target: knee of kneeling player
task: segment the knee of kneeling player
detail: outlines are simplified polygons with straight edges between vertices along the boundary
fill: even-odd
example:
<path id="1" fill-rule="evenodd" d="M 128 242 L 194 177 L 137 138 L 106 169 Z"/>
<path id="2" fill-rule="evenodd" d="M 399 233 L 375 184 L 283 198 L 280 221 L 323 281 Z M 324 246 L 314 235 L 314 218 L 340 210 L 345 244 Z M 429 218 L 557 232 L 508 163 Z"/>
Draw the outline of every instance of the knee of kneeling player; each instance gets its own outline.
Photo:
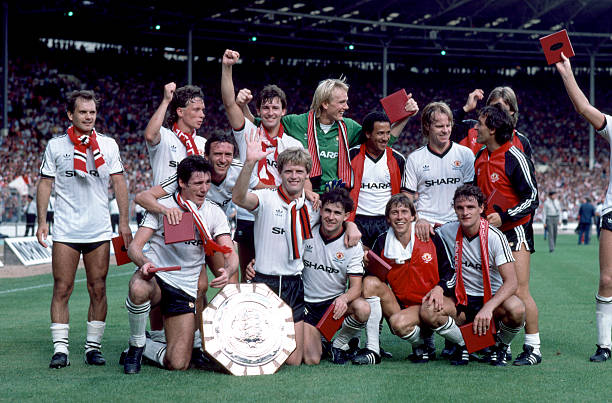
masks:
<path id="1" fill-rule="evenodd" d="M 303 360 L 304 364 L 309 365 L 318 365 L 320 362 L 320 356 L 317 357 L 317 356 L 310 354 L 304 354 Z"/>
<path id="2" fill-rule="evenodd" d="M 399 313 L 393 314 L 389 319 L 389 325 L 393 333 L 398 336 L 402 336 L 406 335 L 412 331 L 414 327 L 414 325 L 404 318 L 400 311 Z"/>
<path id="3" fill-rule="evenodd" d="M 169 370 L 176 370 L 183 371 L 188 369 L 190 364 L 190 359 L 186 357 L 168 357 L 168 355 L 167 354 L 164 361 L 165 367 Z"/>
<path id="4" fill-rule="evenodd" d="M 362 293 L 365 298 L 371 297 L 379 294 L 378 291 L 379 287 L 384 286 L 384 285 L 377 277 L 373 276 L 366 276 L 363 281 L 363 289 Z"/>
<path id="5" fill-rule="evenodd" d="M 439 312 L 434 311 L 433 304 L 422 304 L 419 313 L 419 317 L 422 323 L 430 327 L 436 328 L 441 326 L 445 324 L 448 320 L 448 316 L 443 314 Z"/>
<path id="6" fill-rule="evenodd" d="M 352 307 L 354 317 L 360 322 L 366 322 L 370 315 L 371 310 L 368 302 L 361 298 L 358 298 L 351 303 L 351 309 Z"/>
<path id="7" fill-rule="evenodd" d="M 525 318 L 525 304 L 520 300 L 517 297 L 507 311 L 507 318 L 509 321 L 511 326 L 516 327 L 523 325 Z"/>

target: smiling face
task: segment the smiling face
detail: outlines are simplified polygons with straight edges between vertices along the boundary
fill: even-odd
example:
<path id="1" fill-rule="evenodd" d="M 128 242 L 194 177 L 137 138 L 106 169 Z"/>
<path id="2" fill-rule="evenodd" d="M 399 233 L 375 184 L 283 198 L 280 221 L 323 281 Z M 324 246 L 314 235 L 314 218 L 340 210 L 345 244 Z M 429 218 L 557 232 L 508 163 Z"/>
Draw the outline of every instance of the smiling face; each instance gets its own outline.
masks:
<path id="1" fill-rule="evenodd" d="M 480 220 L 480 217 L 484 209 L 484 206 L 479 206 L 475 197 L 459 197 L 454 203 L 454 209 L 461 227 L 466 234 L 472 235 L 478 232 Z"/>
<path id="2" fill-rule="evenodd" d="M 367 144 L 368 150 L 373 152 L 380 153 L 384 152 L 389 141 L 391 131 L 391 127 L 389 122 L 374 122 L 373 129 L 371 133 L 365 133 L 367 140 Z"/>
<path id="3" fill-rule="evenodd" d="M 97 112 L 94 100 L 88 100 L 78 97 L 75 103 L 74 112 L 67 111 L 67 114 L 75 129 L 82 134 L 89 134 L 93 129 L 95 124 Z"/>
<path id="4" fill-rule="evenodd" d="M 282 182 L 281 186 L 289 198 L 296 198 L 301 196 L 305 182 L 308 177 L 307 169 L 301 165 L 297 165 L 290 163 L 284 165 L 280 174 Z"/>
<path id="5" fill-rule="evenodd" d="M 281 100 L 277 96 L 271 100 L 267 100 L 262 103 L 258 111 L 259 115 L 262 120 L 262 125 L 269 131 L 274 129 L 280 125 L 281 117 L 286 114 L 286 109 L 283 109 Z"/>
<path id="6" fill-rule="evenodd" d="M 186 129 L 190 134 L 194 130 L 199 129 L 202 125 L 205 114 L 205 107 L 203 99 L 198 97 L 188 101 L 186 106 L 177 108 L 177 115 L 179 119 L 177 123 L 181 126 L 182 124 L 182 129 Z"/>
<path id="7" fill-rule="evenodd" d="M 387 221 L 393 229 L 397 238 L 403 237 L 402 236 L 410 233 L 412 223 L 415 219 L 411 212 L 411 210 L 409 207 L 399 203 L 397 203 L 391 207 L 388 212 Z"/>
<path id="8" fill-rule="evenodd" d="M 225 177 L 233 159 L 234 151 L 234 146 L 230 143 L 217 141 L 210 144 L 210 148 L 209 152 L 207 156 L 209 162 L 212 166 L 216 177 L 224 178 Z"/>
<path id="9" fill-rule="evenodd" d="M 322 103 L 322 110 L 320 119 L 323 124 L 330 124 L 335 121 L 339 121 L 343 119 L 343 114 L 349 109 L 348 102 L 348 95 L 347 91 L 339 87 L 335 87 L 332 91 L 330 100 Z"/>
<path id="10" fill-rule="evenodd" d="M 326 238 L 331 238 L 339 234 L 342 228 L 343 223 L 348 219 L 350 213 L 346 213 L 342 204 L 343 203 L 337 202 L 333 203 L 329 202 L 324 204 L 321 209 L 320 215 L 321 217 L 321 229 Z"/>
<path id="11" fill-rule="evenodd" d="M 478 122 L 476 127 L 478 132 L 477 139 L 476 139 L 479 144 L 487 144 L 494 139 L 494 133 L 487 127 L 486 122 L 486 116 L 482 115 L 478 117 Z"/>
<path id="12" fill-rule="evenodd" d="M 187 200 L 194 202 L 197 206 L 201 206 L 211 185 L 211 176 L 209 172 L 194 171 L 186 184 L 179 177 L 179 185 L 181 189 L 181 196 Z"/>
<path id="13" fill-rule="evenodd" d="M 433 148 L 440 151 L 444 150 L 450 143 L 450 137 L 452 129 L 452 124 L 448 115 L 439 112 L 435 112 L 431 123 L 428 129 L 429 134 L 428 135 L 429 145 Z"/>

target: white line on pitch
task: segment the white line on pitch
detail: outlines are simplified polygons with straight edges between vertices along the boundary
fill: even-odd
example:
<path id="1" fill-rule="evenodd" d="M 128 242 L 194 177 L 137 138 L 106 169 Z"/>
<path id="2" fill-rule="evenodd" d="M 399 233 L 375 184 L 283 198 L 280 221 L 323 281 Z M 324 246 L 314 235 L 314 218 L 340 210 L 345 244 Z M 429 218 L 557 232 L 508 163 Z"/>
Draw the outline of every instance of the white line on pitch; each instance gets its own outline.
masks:
<path id="1" fill-rule="evenodd" d="M 27 287 L 12 289 L 0 291 L 0 295 L 12 293 L 21 291 L 25 291 L 35 289 L 47 287 L 52 287 L 54 283 L 46 283 L 48 284 L 43 284 Z M 106 277 L 109 278 L 118 277 L 127 275 L 131 275 L 134 273 L 132 272 L 122 272 L 124 273 L 120 273 L 109 275 Z M 75 280 L 75 283 L 79 283 L 84 282 L 88 279 L 85 278 L 81 279 Z"/>

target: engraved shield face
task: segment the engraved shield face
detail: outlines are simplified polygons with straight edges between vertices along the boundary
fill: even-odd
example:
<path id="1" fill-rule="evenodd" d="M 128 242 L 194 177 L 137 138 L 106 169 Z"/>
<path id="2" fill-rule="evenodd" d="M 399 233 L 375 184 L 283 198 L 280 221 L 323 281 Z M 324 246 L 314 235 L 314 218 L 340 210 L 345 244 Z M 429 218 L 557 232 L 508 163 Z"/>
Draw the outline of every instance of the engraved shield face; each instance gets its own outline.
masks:
<path id="1" fill-rule="evenodd" d="M 215 296 L 202 313 L 203 349 L 216 360 L 233 375 L 252 375 L 273 374 L 296 348 L 292 309 L 283 301 L 265 284 L 254 283 L 252 284 L 228 284 Z"/>

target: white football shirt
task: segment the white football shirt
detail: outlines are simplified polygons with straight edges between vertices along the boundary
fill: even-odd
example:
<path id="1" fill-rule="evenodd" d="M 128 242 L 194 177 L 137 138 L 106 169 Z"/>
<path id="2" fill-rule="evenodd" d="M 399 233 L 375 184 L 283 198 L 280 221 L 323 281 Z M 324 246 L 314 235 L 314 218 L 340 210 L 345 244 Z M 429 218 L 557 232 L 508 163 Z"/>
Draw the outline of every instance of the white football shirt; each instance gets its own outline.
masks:
<path id="1" fill-rule="evenodd" d="M 147 141 L 146 143 L 149 154 L 150 164 L 153 170 L 154 186 L 160 184 L 162 181 L 176 173 L 178 165 L 187 155 L 186 148 L 174 132 L 164 127 L 160 127 L 160 141 L 157 145 L 151 146 Z M 200 136 L 196 135 L 194 139 L 200 155 L 204 155 L 206 139 Z"/>
<path id="2" fill-rule="evenodd" d="M 484 296 L 480 244 L 480 240 L 478 235 L 471 239 L 463 236 L 462 265 L 462 275 L 465 288 L 467 295 L 476 296 Z M 492 294 L 496 293 L 503 283 L 503 281 L 498 269 L 503 264 L 514 261 L 510 247 L 503 233 L 494 227 L 490 226 L 488 234 L 488 243 L 490 279 Z M 444 243 L 447 255 L 449 260 L 454 268 L 454 258 L 456 237 L 459 224 L 458 220 L 446 224 L 436 229 Z"/>
<path id="3" fill-rule="evenodd" d="M 74 146 L 68 135 L 64 134 L 53 138 L 47 144 L 40 170 L 42 176 L 54 178 L 56 198 L 55 197 L 53 239 L 60 242 L 87 243 L 109 240 L 112 238 L 109 209 L 108 188 L 110 177 L 102 178 L 98 176 L 91 148 L 87 148 L 87 156 L 86 167 L 88 174 L 83 177 L 79 176 L 74 170 Z M 117 143 L 110 137 L 97 133 L 97 140 L 110 174 L 119 174 L 124 172 Z"/>
<path id="4" fill-rule="evenodd" d="M 320 233 L 320 224 L 312 228 L 313 235 L 312 239 L 305 240 L 305 247 L 303 257 L 304 268 L 302 273 L 304 285 L 304 300 L 311 303 L 322 302 L 337 297 L 345 292 L 349 276 L 362 276 L 364 272 L 363 263 L 364 252 L 361 242 L 347 249 L 344 244 L 344 230 L 335 239 L 324 240 Z"/>
<path id="5" fill-rule="evenodd" d="M 195 298 L 197 293 L 199 275 L 205 264 L 205 253 L 199 233 L 195 228 L 195 240 L 166 245 L 164 237 L 163 214 L 153 214 L 146 211 L 141 226 L 150 228 L 155 231 L 150 240 L 150 248 L 145 252 L 145 256 L 149 259 L 158 267 L 181 266 L 181 270 L 168 272 L 157 272 L 156 275 L 169 285 L 182 290 L 189 295 Z M 225 215 L 218 205 L 206 200 L 198 211 L 205 222 L 213 239 L 221 235 L 230 234 L 230 229 Z M 167 207 L 180 208 L 172 194 L 160 199 L 160 203 Z"/>
<path id="6" fill-rule="evenodd" d="M 435 153 L 428 146 L 424 146 L 411 153 L 407 158 L 403 184 L 406 189 L 412 192 L 418 192 L 418 199 L 415 206 L 420 218 L 425 219 L 430 222 L 442 224 L 456 219 L 452 203 L 455 190 L 463 184 L 472 182 L 474 178 L 474 156 L 470 148 L 451 142 L 449 149 L 442 154 Z"/>
<path id="7" fill-rule="evenodd" d="M 610 158 L 608 174 L 609 178 L 609 182 L 604 203 L 603 211 L 602 216 L 612 211 L 612 157 Z M 604 128 L 598 132 L 610 145 L 610 149 L 612 154 L 612 144 L 611 140 L 612 136 L 612 116 L 605 114 L 606 124 Z"/>

